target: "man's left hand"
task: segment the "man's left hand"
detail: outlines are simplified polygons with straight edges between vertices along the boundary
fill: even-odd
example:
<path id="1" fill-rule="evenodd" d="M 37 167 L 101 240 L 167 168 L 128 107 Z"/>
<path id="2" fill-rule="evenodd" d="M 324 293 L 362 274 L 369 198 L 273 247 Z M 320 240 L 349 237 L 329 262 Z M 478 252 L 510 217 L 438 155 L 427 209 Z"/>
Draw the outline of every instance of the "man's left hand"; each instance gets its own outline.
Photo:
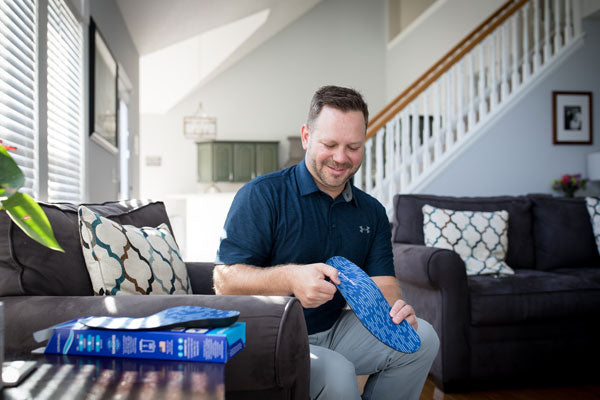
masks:
<path id="1" fill-rule="evenodd" d="M 418 324 L 416 315 L 413 307 L 408 304 L 403 300 L 397 300 L 392 307 L 390 314 L 395 324 L 400 324 L 403 320 L 407 320 L 408 323 L 411 324 L 415 331 L 418 329 Z"/>

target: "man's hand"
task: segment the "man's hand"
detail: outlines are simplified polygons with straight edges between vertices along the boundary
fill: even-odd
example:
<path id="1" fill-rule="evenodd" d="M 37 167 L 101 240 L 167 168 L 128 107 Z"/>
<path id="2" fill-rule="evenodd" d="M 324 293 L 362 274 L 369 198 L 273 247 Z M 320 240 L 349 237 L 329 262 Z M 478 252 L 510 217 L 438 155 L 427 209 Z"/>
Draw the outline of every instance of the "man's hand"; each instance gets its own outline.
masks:
<path id="1" fill-rule="evenodd" d="M 403 320 L 407 320 L 413 327 L 416 331 L 418 328 L 418 324 L 416 315 L 414 310 L 412 306 L 408 305 L 404 300 L 397 300 L 392 307 L 390 314 L 395 324 L 400 324 Z"/>
<path id="2" fill-rule="evenodd" d="M 288 266 L 290 270 L 289 278 L 289 282 L 292 293 L 300 300 L 303 307 L 308 308 L 315 308 L 323 304 L 332 299 L 337 289 L 333 282 L 339 285 L 338 271 L 334 268 L 326 264 L 320 263 L 315 264 L 301 265 L 292 265 Z M 328 276 L 331 282 L 325 280 Z"/>

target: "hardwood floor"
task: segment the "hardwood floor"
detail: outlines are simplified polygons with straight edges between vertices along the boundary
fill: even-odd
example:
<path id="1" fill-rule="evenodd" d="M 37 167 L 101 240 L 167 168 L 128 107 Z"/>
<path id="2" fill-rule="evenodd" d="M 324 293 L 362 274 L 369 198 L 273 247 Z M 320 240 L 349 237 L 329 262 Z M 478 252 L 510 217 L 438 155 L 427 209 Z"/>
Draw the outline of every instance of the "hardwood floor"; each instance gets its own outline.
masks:
<path id="1" fill-rule="evenodd" d="M 482 391 L 463 393 L 454 393 L 446 394 L 437 389 L 431 380 L 427 379 L 419 400 L 600 400 L 600 386 L 590 385 L 584 386 L 562 387 L 529 388 L 521 389 L 513 389 L 489 391 Z"/>

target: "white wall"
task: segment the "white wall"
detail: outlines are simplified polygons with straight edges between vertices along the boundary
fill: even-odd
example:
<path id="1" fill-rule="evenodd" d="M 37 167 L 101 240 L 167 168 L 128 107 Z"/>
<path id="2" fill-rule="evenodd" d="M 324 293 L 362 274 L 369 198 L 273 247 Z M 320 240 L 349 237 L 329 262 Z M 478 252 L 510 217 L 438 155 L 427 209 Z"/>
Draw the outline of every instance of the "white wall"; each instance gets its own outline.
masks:
<path id="1" fill-rule="evenodd" d="M 299 134 L 300 125 L 305 121 L 310 100 L 315 90 L 326 83 L 351 86 L 361 91 L 374 113 L 384 105 L 385 15 L 385 0 L 366 1 L 358 0 L 324 0 L 232 67 L 201 88 L 165 114 L 141 114 L 141 197 L 164 198 L 170 195 L 197 192 L 196 173 L 196 145 L 183 137 L 183 117 L 195 113 L 199 102 L 203 103 L 205 113 L 218 117 L 218 140 L 280 140 L 280 166 L 287 160 L 287 136 Z M 161 156 L 162 165 L 158 167 L 144 166 L 146 156 Z"/>
<path id="2" fill-rule="evenodd" d="M 490 15 L 504 4 L 506 0 L 438 0 L 415 21 L 390 42 L 387 53 L 386 66 L 386 102 L 391 101 L 428 69 L 432 66 Z"/>
<path id="3" fill-rule="evenodd" d="M 586 176 L 586 154 L 600 150 L 600 57 L 600 19 L 585 19 L 583 27 L 586 34 L 584 45 L 546 79 L 516 105 L 473 145 L 421 192 L 443 195 L 460 195 L 467 196 L 539 193 L 552 193 L 550 182 L 566 174 L 580 173 Z M 591 91 L 593 111 L 593 145 L 553 145 L 552 106 L 552 91 Z M 588 192 L 598 194 L 598 186 L 592 184 Z"/>
<path id="4" fill-rule="evenodd" d="M 130 195 L 131 199 L 139 197 L 139 164 L 138 155 L 135 151 L 135 137 L 139 131 L 139 55 L 131 37 L 115 0 L 104 0 L 100 1 L 82 0 L 85 2 L 84 11 L 86 19 L 91 15 L 110 49 L 132 83 L 133 89 L 130 97 L 129 110 L 129 146 L 131 153 L 129 163 L 129 181 L 132 188 Z M 118 199 L 119 189 L 119 154 L 113 155 L 88 138 L 87 163 L 88 202 L 99 202 Z"/>

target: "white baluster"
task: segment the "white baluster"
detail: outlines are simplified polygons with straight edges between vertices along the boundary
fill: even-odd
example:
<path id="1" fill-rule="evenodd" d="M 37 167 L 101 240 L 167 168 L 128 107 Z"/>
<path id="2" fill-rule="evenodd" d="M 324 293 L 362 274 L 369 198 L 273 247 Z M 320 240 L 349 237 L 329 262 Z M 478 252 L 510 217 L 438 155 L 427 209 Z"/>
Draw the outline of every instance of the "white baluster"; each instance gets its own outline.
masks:
<path id="1" fill-rule="evenodd" d="M 430 150 L 430 131 L 429 108 L 429 95 L 430 89 L 428 88 L 423 94 L 423 124 L 424 122 L 423 131 L 423 172 L 425 172 L 429 167 L 431 163 Z"/>
<path id="2" fill-rule="evenodd" d="M 397 114 L 394 118 L 395 124 L 394 133 L 395 137 L 394 160 L 394 171 L 398 171 L 401 166 L 401 144 L 400 127 L 401 123 L 400 118 L 400 114 Z"/>
<path id="3" fill-rule="evenodd" d="M 410 128 L 409 123 L 409 113 L 406 108 L 402 113 L 402 144 L 401 142 L 402 150 L 401 175 L 401 190 L 404 191 L 408 185 L 409 181 L 408 176 L 408 172 L 410 156 L 410 141 L 409 132 Z"/>
<path id="4" fill-rule="evenodd" d="M 573 14 L 573 21 L 574 37 L 579 37 L 582 33 L 582 25 L 581 6 L 581 2 L 579 1 L 574 1 L 572 2 L 571 2 Z"/>
<path id="5" fill-rule="evenodd" d="M 509 48 L 508 29 L 508 23 L 504 22 L 501 28 L 502 32 L 501 41 L 501 90 L 501 102 L 505 102 L 507 97 L 509 93 L 508 86 L 508 77 L 509 73 L 508 68 Z"/>
<path id="6" fill-rule="evenodd" d="M 522 26 L 523 32 L 523 55 L 522 72 L 523 70 L 522 79 L 522 83 L 525 83 L 528 79 L 530 75 L 529 50 L 529 11 L 530 3 L 526 3 L 522 8 L 523 12 L 523 22 Z"/>
<path id="7" fill-rule="evenodd" d="M 498 86 L 496 62 L 497 37 L 498 39 L 497 31 L 494 31 L 491 36 L 490 57 L 490 81 L 491 91 L 490 98 L 491 96 L 490 105 L 490 112 L 495 110 L 498 103 L 498 94 L 497 90 Z"/>
<path id="8" fill-rule="evenodd" d="M 519 58 L 518 33 L 518 23 L 519 19 L 520 11 L 516 11 L 518 12 L 510 18 L 512 18 L 512 51 L 513 57 L 511 83 L 511 93 L 514 93 L 515 89 L 520 86 L 519 77 Z"/>
<path id="9" fill-rule="evenodd" d="M 546 65 L 551 55 L 551 46 L 550 23 L 550 11 L 549 0 L 544 0 L 544 58 L 543 63 Z"/>
<path id="10" fill-rule="evenodd" d="M 539 0 L 534 0 L 534 54 L 533 59 L 534 63 L 534 67 L 533 71 L 536 72 L 538 71 L 541 65 L 541 51 L 540 44 L 541 46 L 540 37 L 540 17 Z"/>
<path id="11" fill-rule="evenodd" d="M 392 199 L 395 194 L 399 192 L 399 185 L 398 178 L 399 180 L 398 170 L 399 172 L 401 167 L 400 160 L 400 153 L 401 149 L 400 144 L 400 114 L 396 114 L 393 118 L 394 124 L 394 145 L 393 150 L 394 168 L 391 177 L 392 183 L 390 186 L 390 198 Z"/>
<path id="12" fill-rule="evenodd" d="M 392 118 L 386 125 L 386 142 L 385 151 L 386 155 L 385 160 L 385 179 L 388 180 L 392 176 L 394 168 L 394 121 Z"/>
<path id="13" fill-rule="evenodd" d="M 366 142 L 365 145 L 365 190 L 368 194 L 372 192 L 373 184 L 372 177 L 373 179 L 372 172 L 372 154 L 373 138 L 372 138 Z"/>
<path id="14" fill-rule="evenodd" d="M 561 33 L 562 31 L 560 13 L 561 15 L 561 9 L 560 4 L 564 2 L 564 0 L 555 0 L 554 3 L 555 18 L 554 23 L 554 55 L 562 48 L 562 42 Z"/>
<path id="15" fill-rule="evenodd" d="M 437 162 L 441 156 L 442 152 L 442 147 L 440 130 L 441 110 L 441 95 L 440 91 L 441 81 L 440 77 L 434 84 L 434 106 L 435 104 L 434 112 L 433 129 L 434 151 L 434 156 L 433 163 Z"/>
<path id="16" fill-rule="evenodd" d="M 410 112 L 412 117 L 412 139 L 411 170 L 411 183 L 415 181 L 416 177 L 418 176 L 418 168 L 419 166 L 418 153 L 420 145 L 419 133 L 419 117 L 418 113 L 417 102 L 421 97 L 417 97 L 411 104 L 410 108 Z"/>
<path id="17" fill-rule="evenodd" d="M 468 109 L 469 107 L 468 116 L 468 129 L 470 132 L 475 124 L 476 110 L 475 83 L 475 67 L 474 56 L 475 48 L 468 53 L 469 67 L 468 77 L 469 87 L 469 94 Z"/>
<path id="18" fill-rule="evenodd" d="M 452 69 L 449 69 L 446 73 L 446 112 L 445 135 L 445 153 L 449 151 L 453 144 L 453 131 L 452 133 L 453 122 L 452 118 L 453 114 L 452 109 L 451 92 L 452 84 L 451 80 L 452 76 Z"/>
<path id="19" fill-rule="evenodd" d="M 573 37 L 573 33 L 572 12 L 571 14 L 572 6 L 572 1 L 570 0 L 566 0 L 565 5 L 565 44 L 569 43 L 572 39 Z"/>
<path id="20" fill-rule="evenodd" d="M 479 80 L 478 84 L 479 109 L 479 121 L 483 120 L 487 113 L 486 98 L 486 78 L 485 55 L 485 50 L 488 44 L 488 38 L 487 38 L 479 44 Z"/>
<path id="21" fill-rule="evenodd" d="M 383 178 L 384 172 L 384 157 L 383 146 L 384 142 L 385 126 L 378 131 L 376 135 L 375 152 L 375 161 L 376 165 L 375 176 L 375 186 L 376 190 L 381 191 L 382 187 Z"/>
<path id="22" fill-rule="evenodd" d="M 464 80 L 465 76 L 464 67 L 464 59 L 461 59 L 458 63 L 458 67 L 456 70 L 457 76 L 457 108 L 458 106 L 457 115 L 457 140 L 461 139 L 464 135 L 465 131 L 465 120 L 464 118 L 466 114 L 465 110 L 464 101 L 464 87 L 465 83 Z"/>
<path id="23" fill-rule="evenodd" d="M 354 186 L 362 190 L 364 190 L 362 176 L 364 172 L 364 167 L 362 162 L 359 168 L 355 174 L 353 178 L 353 182 Z"/>

